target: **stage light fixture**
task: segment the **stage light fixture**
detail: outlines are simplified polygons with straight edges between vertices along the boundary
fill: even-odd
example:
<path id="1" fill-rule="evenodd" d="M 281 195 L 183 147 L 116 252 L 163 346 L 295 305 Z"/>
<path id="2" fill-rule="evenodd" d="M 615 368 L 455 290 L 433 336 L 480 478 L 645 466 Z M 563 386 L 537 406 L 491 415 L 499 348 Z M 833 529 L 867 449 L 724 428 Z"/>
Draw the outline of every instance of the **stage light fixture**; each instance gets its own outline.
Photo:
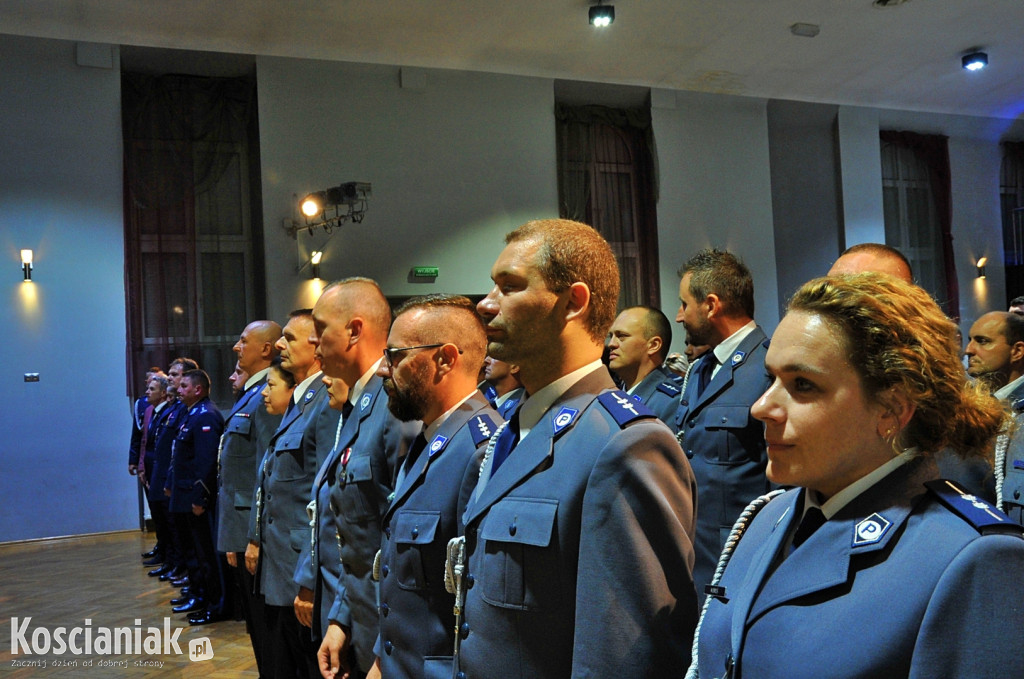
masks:
<path id="1" fill-rule="evenodd" d="M 290 236 L 295 237 L 298 231 L 305 230 L 312 234 L 315 229 L 322 227 L 327 233 L 351 220 L 354 224 L 362 222 L 368 206 L 368 199 L 372 191 L 370 182 L 348 182 L 338 186 L 309 194 L 300 201 L 299 208 L 305 219 L 304 224 L 291 220 L 285 220 L 285 226 Z"/>
<path id="2" fill-rule="evenodd" d="M 600 28 L 606 27 L 613 23 L 615 18 L 615 9 L 613 5 L 604 5 L 599 2 L 598 4 L 589 8 L 589 23 L 594 26 Z"/>

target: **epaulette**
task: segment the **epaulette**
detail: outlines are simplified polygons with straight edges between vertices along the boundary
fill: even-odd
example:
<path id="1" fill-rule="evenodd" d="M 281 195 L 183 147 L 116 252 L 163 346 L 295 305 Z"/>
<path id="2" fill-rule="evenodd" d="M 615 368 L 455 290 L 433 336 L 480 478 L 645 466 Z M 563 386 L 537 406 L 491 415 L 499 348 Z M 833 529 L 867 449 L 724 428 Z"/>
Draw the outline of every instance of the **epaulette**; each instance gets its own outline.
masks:
<path id="1" fill-rule="evenodd" d="M 612 416 L 621 427 L 635 420 L 648 417 L 653 418 L 657 416 L 646 406 L 634 400 L 623 391 L 615 389 L 606 391 L 600 394 L 597 399 Z"/>
<path id="2" fill-rule="evenodd" d="M 972 526 L 981 534 L 996 533 L 1004 533 L 1020 535 L 1024 535 L 1024 526 L 1017 524 L 1002 512 L 985 500 L 974 495 L 968 494 L 951 481 L 943 479 L 938 479 L 924 484 L 929 490 L 937 496 L 941 503 Z"/>
<path id="3" fill-rule="evenodd" d="M 489 440 L 497 430 L 498 426 L 490 416 L 486 414 L 479 414 L 471 419 L 468 424 L 475 446 L 478 447 Z"/>
<path id="4" fill-rule="evenodd" d="M 682 390 L 671 379 L 661 382 L 656 388 L 656 390 L 666 394 L 673 398 L 679 396 Z"/>

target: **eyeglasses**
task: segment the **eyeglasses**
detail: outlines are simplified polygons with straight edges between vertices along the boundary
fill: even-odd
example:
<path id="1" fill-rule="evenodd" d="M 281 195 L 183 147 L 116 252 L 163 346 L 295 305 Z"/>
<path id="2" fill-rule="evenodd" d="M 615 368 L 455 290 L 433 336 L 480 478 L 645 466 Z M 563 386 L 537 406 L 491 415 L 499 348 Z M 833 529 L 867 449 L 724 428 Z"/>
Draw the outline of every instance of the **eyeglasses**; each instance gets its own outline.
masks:
<path id="1" fill-rule="evenodd" d="M 407 347 L 393 348 L 385 348 L 383 352 L 385 364 L 388 368 L 392 368 L 400 359 L 396 360 L 395 356 L 403 352 L 421 349 L 438 348 L 450 343 L 438 343 L 436 344 L 420 345 Z M 458 352 L 460 355 L 464 352 L 459 348 Z"/>

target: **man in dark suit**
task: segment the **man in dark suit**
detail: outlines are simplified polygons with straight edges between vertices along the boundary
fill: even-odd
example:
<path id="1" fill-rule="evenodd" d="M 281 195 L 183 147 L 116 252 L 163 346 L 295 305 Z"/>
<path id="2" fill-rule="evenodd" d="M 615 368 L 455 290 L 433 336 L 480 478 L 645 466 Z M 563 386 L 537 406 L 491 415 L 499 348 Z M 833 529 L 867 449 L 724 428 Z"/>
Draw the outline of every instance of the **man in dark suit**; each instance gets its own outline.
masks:
<path id="1" fill-rule="evenodd" d="M 489 445 L 479 481 L 465 513 L 464 563 L 453 548 L 453 573 L 466 568 L 455 589 L 465 597 L 455 669 L 464 678 L 665 677 L 677 674 L 688 658 L 698 611 L 691 571 L 696 488 L 692 472 L 670 430 L 645 407 L 617 389 L 601 359 L 605 336 L 614 318 L 619 285 L 618 267 L 608 243 L 590 226 L 566 220 L 545 220 L 525 223 L 506 237 L 506 246 L 491 269 L 494 287 L 477 308 L 484 320 L 490 355 L 519 365 L 526 396 L 516 412 Z"/>
<path id="2" fill-rule="evenodd" d="M 770 384 L 763 365 L 768 343 L 764 331 L 754 323 L 753 281 L 748 269 L 734 254 L 709 248 L 694 255 L 682 268 L 679 295 L 681 304 L 676 320 L 684 325 L 689 341 L 713 347 L 691 368 L 676 418 L 679 439 L 697 478 L 698 498 L 695 581 L 701 596 L 712 578 L 728 533 L 747 504 L 770 489 L 766 474 L 767 456 L 762 424 L 750 415 L 750 408 Z"/>
<path id="3" fill-rule="evenodd" d="M 637 306 L 623 310 L 614 321 L 609 332 L 609 367 L 623 382 L 625 391 L 639 402 L 643 403 L 670 427 L 674 426 L 674 418 L 679 405 L 681 378 L 663 367 L 672 339 L 671 326 L 666 316 L 660 310 L 645 306 Z"/>
<path id="4" fill-rule="evenodd" d="M 445 591 L 444 572 L 448 540 L 462 534 L 461 516 L 477 480 L 485 446 L 501 419 L 474 386 L 486 349 L 486 336 L 472 301 L 462 296 L 433 295 L 410 300 L 398 309 L 389 337 L 386 358 L 380 369 L 392 414 L 403 421 L 422 420 L 424 427 L 398 471 L 394 499 L 384 517 L 384 536 L 381 551 L 380 605 L 380 632 L 375 648 L 377 670 L 385 677 L 404 679 L 450 675 L 455 634 L 454 599 Z"/>
<path id="5" fill-rule="evenodd" d="M 217 614 L 223 609 L 224 585 L 223 571 L 214 544 L 217 489 L 217 452 L 224 424 L 223 417 L 209 397 L 210 379 L 204 371 L 196 369 L 184 373 L 178 382 L 178 394 L 186 410 L 174 442 L 169 483 L 172 490 L 169 509 L 175 515 L 188 517 L 188 531 L 193 542 L 195 560 L 189 564 L 189 578 L 195 603 L 180 611 L 202 615 L 207 608 Z"/>
<path id="6" fill-rule="evenodd" d="M 295 579 L 312 598 L 309 614 L 315 635 L 323 640 L 318 651 L 320 671 L 331 673 L 346 668 L 352 678 L 362 677 L 374 664 L 373 646 L 378 632 L 376 583 L 372 579 L 372 566 L 381 542 L 381 521 L 393 495 L 395 468 L 421 427 L 419 422 L 402 423 L 390 413 L 382 378 L 376 374 L 383 357 L 391 321 L 390 306 L 376 283 L 367 278 L 348 278 L 326 287 L 313 309 L 318 349 L 328 376 L 342 380 L 350 387 L 344 422 L 328 460 L 319 470 L 311 492 L 315 507 L 312 549 L 296 571 Z"/>
<path id="7" fill-rule="evenodd" d="M 276 343 L 282 333 L 277 322 L 263 320 L 250 323 L 243 330 L 233 349 L 238 356 L 236 371 L 250 376 L 240 387 L 238 398 L 227 416 L 219 457 L 220 464 L 217 533 L 217 550 L 224 553 L 229 567 L 227 580 L 237 591 L 258 666 L 262 666 L 263 631 L 265 626 L 262 620 L 263 603 L 255 589 L 252 577 L 244 567 L 244 552 L 248 545 L 248 532 L 258 466 L 273 434 L 280 424 L 281 416 L 267 414 L 261 396 L 271 359 L 277 355 Z M 230 611 L 221 611 L 221 617 L 209 613 L 203 620 L 197 619 L 192 624 L 204 624 L 225 616 Z"/>
<path id="8" fill-rule="evenodd" d="M 293 375 L 297 384 L 289 408 L 271 439 L 258 471 L 255 502 L 257 511 L 252 512 L 245 566 L 258 577 L 259 587 L 265 601 L 265 620 L 264 667 L 271 676 L 316 676 L 316 650 L 309 633 L 295 616 L 294 602 L 299 588 L 292 579 L 300 554 L 309 550 L 310 538 L 307 511 L 311 486 L 319 466 L 330 451 L 338 425 L 339 413 L 328 407 L 328 395 L 312 338 L 315 333 L 310 309 L 302 309 L 292 313 L 277 344 L 283 367 Z"/>

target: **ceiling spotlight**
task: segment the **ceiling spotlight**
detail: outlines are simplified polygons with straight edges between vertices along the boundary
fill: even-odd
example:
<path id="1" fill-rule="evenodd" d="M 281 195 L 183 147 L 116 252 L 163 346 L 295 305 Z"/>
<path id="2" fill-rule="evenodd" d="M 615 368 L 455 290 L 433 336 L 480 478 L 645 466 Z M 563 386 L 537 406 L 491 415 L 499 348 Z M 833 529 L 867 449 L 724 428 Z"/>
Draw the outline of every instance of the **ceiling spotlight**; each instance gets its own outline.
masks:
<path id="1" fill-rule="evenodd" d="M 590 7 L 589 12 L 589 23 L 594 26 L 599 28 L 606 27 L 613 23 L 615 18 L 615 10 L 613 5 L 604 5 L 599 2 L 597 5 Z"/>
<path id="2" fill-rule="evenodd" d="M 977 51 L 967 54 L 962 57 L 962 67 L 967 70 L 972 71 L 977 71 L 985 68 L 988 64 L 988 57 L 986 53 Z"/>

